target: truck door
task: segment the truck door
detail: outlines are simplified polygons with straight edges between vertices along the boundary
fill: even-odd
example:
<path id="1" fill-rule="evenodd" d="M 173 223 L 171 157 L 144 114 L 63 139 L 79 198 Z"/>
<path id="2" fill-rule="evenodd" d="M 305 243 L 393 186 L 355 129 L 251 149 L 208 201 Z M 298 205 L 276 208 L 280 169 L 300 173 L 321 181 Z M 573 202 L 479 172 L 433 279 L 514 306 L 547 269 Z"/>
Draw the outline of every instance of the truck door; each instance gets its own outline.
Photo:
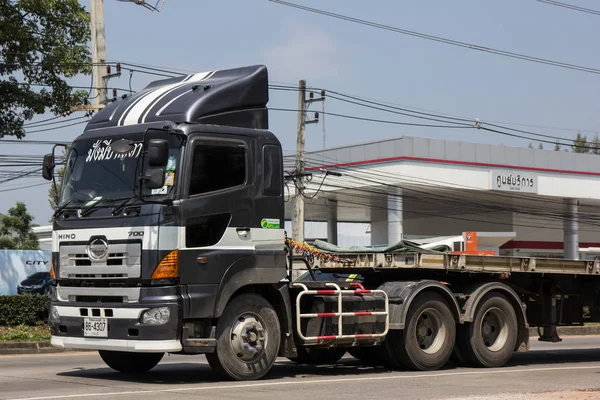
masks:
<path id="1" fill-rule="evenodd" d="M 252 268 L 254 264 L 254 247 L 252 238 L 254 174 L 253 164 L 254 154 L 253 137 L 199 134 L 190 136 L 190 141 L 186 149 L 183 192 L 181 207 L 182 225 L 179 264 L 180 281 L 183 286 L 184 306 L 184 318 L 212 318 L 218 288 L 225 274 L 232 265 L 239 269 Z"/>

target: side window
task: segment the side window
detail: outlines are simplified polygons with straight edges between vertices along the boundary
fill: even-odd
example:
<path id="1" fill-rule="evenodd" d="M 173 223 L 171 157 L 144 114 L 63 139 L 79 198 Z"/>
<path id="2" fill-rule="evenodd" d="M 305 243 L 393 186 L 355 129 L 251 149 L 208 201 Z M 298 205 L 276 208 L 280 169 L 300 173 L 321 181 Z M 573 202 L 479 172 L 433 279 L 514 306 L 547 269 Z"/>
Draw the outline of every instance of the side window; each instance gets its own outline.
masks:
<path id="1" fill-rule="evenodd" d="M 243 145 L 235 144 L 200 144 L 194 147 L 189 193 L 190 196 L 207 193 L 243 185 L 246 180 L 246 149 Z"/>
<path id="2" fill-rule="evenodd" d="M 277 196 L 281 195 L 283 183 L 283 174 L 281 162 L 282 162 L 279 147 L 272 145 L 265 145 L 263 148 L 263 194 L 270 196 Z"/>

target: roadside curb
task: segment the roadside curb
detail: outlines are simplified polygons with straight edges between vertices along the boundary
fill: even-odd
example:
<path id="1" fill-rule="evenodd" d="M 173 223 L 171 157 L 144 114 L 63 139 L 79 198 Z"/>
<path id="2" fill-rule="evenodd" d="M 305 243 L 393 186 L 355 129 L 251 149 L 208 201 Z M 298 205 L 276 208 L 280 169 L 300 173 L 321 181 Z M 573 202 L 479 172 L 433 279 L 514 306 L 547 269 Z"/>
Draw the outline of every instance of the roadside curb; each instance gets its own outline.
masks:
<path id="1" fill-rule="evenodd" d="M 69 352 L 75 352 L 85 351 L 87 350 L 75 349 L 64 349 L 51 346 L 50 341 L 40 341 L 38 342 L 0 342 L 0 355 L 30 354 L 58 353 Z"/>
<path id="2" fill-rule="evenodd" d="M 31 354 L 58 353 L 78 352 L 87 351 L 93 351 L 95 350 L 72 349 L 64 349 L 51 346 L 49 341 L 41 341 L 39 342 L 0 342 L 0 355 Z M 568 327 L 557 327 L 558 335 L 565 336 L 600 335 L 600 326 L 570 326 Z M 530 328 L 530 337 L 538 337 L 538 333 L 537 328 Z"/>

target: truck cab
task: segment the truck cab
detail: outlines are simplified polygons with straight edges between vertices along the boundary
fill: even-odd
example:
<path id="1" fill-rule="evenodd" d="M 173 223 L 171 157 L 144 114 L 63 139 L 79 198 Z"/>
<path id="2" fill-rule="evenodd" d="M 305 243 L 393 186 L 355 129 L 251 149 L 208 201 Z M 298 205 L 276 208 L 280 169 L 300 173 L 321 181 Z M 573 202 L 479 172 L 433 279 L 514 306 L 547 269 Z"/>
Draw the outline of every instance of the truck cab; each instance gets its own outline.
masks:
<path id="1" fill-rule="evenodd" d="M 122 372 L 144 372 L 155 366 L 166 353 L 206 353 L 213 368 L 237 379 L 261 377 L 247 367 L 268 358 L 270 364 L 290 347 L 291 326 L 289 301 L 284 230 L 283 169 L 281 142 L 268 130 L 268 72 L 261 65 L 196 74 L 154 82 L 139 92 L 109 104 L 92 118 L 82 134 L 70 144 L 53 223 L 52 274 L 54 278 L 50 315 L 53 347 L 97 350 L 108 365 Z M 53 152 L 44 158 L 43 177 L 54 180 L 57 158 Z M 227 349 L 219 347 L 219 336 L 230 336 Z"/>

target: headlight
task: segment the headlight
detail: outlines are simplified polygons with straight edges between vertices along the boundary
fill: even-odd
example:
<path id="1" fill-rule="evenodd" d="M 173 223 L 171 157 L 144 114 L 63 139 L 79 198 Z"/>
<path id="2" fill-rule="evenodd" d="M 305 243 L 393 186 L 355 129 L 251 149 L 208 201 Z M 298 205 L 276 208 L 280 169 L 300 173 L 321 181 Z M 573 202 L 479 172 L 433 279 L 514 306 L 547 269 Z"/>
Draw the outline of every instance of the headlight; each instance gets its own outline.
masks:
<path id="1" fill-rule="evenodd" d="M 170 311 L 168 307 L 162 307 L 158 308 L 154 308 L 146 311 L 142 313 L 141 320 L 141 324 L 156 325 L 162 325 L 168 322 L 170 315 Z"/>
<path id="2" fill-rule="evenodd" d="M 57 323 L 55 322 L 59 322 L 60 318 L 60 315 L 57 307 L 56 306 L 52 306 L 50 307 L 49 318 L 50 322 Z"/>

